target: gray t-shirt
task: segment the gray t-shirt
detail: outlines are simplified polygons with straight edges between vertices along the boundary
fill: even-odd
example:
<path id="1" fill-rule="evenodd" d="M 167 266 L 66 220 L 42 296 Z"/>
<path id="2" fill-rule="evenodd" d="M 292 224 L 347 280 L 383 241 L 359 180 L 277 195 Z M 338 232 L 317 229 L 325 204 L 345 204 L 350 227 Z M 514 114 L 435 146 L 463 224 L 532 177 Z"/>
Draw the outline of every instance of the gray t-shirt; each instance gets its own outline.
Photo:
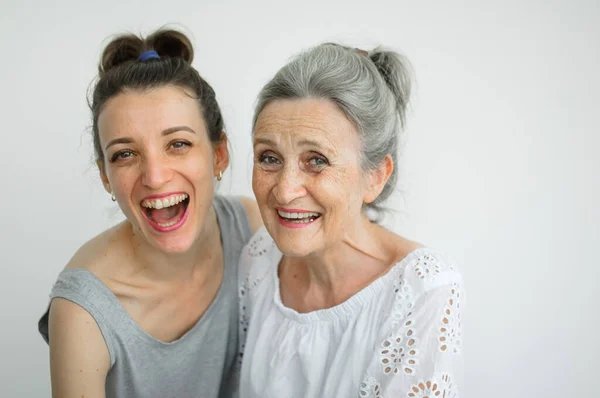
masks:
<path id="1" fill-rule="evenodd" d="M 224 275 L 222 284 L 214 300 L 199 321 L 178 340 L 166 343 L 153 338 L 136 324 L 108 287 L 86 269 L 65 269 L 59 275 L 50 295 L 50 300 L 56 297 L 67 299 L 84 308 L 97 322 L 108 348 L 110 357 L 110 368 L 106 380 L 106 397 L 146 398 L 231 397 L 237 392 L 238 375 L 235 369 L 238 346 L 238 315 L 239 311 L 237 291 L 238 261 L 242 249 L 251 236 L 248 218 L 238 199 L 216 196 L 213 202 L 221 231 L 224 253 Z M 48 310 L 39 321 L 39 331 L 48 343 Z"/>

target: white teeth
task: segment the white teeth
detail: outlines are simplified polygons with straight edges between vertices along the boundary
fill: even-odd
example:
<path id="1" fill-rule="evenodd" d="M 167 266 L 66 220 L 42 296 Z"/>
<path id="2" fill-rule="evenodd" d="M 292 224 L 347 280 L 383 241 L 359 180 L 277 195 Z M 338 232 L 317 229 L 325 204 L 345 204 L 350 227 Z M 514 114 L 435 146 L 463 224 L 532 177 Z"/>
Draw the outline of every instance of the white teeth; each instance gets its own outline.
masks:
<path id="1" fill-rule="evenodd" d="M 178 221 L 179 220 L 174 220 L 176 221 L 172 221 L 167 223 L 157 223 L 157 225 L 159 225 L 161 227 L 166 228 L 164 227 L 169 227 L 175 225 Z"/>
<path id="2" fill-rule="evenodd" d="M 166 198 L 146 200 L 142 201 L 142 206 L 146 208 L 151 208 L 160 209 L 172 206 L 177 204 L 188 198 L 188 194 L 177 194 Z"/>
<path id="3" fill-rule="evenodd" d="M 311 218 L 315 218 L 319 216 L 319 213 L 311 212 L 304 212 L 300 213 L 296 212 L 285 212 L 278 210 L 278 214 L 284 218 L 291 219 L 306 220 L 303 222 L 308 222 Z"/>

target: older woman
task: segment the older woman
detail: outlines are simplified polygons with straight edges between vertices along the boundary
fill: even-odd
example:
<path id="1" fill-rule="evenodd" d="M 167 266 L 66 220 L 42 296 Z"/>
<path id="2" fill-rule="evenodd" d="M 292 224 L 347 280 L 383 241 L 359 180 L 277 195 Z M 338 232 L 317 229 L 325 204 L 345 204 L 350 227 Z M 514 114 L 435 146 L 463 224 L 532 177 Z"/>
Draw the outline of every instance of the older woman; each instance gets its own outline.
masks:
<path id="1" fill-rule="evenodd" d="M 372 220 L 396 186 L 398 137 L 403 128 L 411 81 L 406 61 L 396 53 L 376 50 L 369 53 L 333 44 L 324 44 L 301 54 L 281 69 L 260 93 L 253 126 L 254 155 L 253 188 L 266 227 L 257 232 L 242 254 L 241 285 L 242 334 L 245 339 L 241 379 L 241 397 L 457 397 L 461 378 L 461 278 L 454 264 L 440 253 L 400 236 L 377 224 Z"/>
<path id="2" fill-rule="evenodd" d="M 49 309 L 39 322 L 40 332 L 49 344 L 52 396 L 64 398 L 125 397 L 229 397 L 237 386 L 235 367 L 238 344 L 237 266 L 241 250 L 261 221 L 254 201 L 215 195 L 215 186 L 228 165 L 227 139 L 223 129 L 223 119 L 213 90 L 192 66 L 193 50 L 189 39 L 178 31 L 156 31 L 148 37 L 120 36 L 111 41 L 103 52 L 91 103 L 94 143 L 99 170 L 105 189 L 125 214 L 126 220 L 89 241 L 78 251 L 60 274 L 52 291 Z"/>

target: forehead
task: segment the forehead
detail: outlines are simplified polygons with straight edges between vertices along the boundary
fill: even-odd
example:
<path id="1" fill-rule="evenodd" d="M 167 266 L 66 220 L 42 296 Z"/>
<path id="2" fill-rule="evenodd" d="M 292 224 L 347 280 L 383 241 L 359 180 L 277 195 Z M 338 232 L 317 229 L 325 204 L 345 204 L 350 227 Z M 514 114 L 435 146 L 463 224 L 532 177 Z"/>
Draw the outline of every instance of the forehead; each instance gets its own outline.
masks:
<path id="1" fill-rule="evenodd" d="M 165 86 L 159 88 L 141 91 L 127 90 L 108 100 L 98 118 L 98 128 L 101 135 L 107 134 L 114 135 L 159 132 L 171 127 L 179 125 L 189 125 L 196 131 L 205 131 L 203 118 L 197 102 L 194 98 L 187 94 L 183 88 L 172 86 Z"/>
<path id="2" fill-rule="evenodd" d="M 323 99 L 312 99 L 290 100 L 277 100 L 270 103 L 262 110 L 257 119 L 254 131 L 254 138 L 267 137 L 276 140 L 284 139 L 293 141 L 304 140 L 312 140 L 320 142 L 326 142 L 336 147 L 342 147 L 350 145 L 354 147 L 358 142 L 359 138 L 355 127 L 341 110 L 331 101 Z"/>

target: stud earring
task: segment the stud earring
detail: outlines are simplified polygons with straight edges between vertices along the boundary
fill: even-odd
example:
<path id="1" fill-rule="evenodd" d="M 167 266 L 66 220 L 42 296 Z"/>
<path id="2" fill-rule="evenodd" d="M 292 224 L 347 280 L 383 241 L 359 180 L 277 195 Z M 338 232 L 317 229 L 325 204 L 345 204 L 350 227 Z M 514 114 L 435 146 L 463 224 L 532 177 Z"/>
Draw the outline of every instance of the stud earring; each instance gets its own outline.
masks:
<path id="1" fill-rule="evenodd" d="M 215 178 L 217 178 L 217 181 L 221 181 L 222 177 L 223 177 L 223 173 L 221 169 L 219 172 L 219 175 Z"/>
<path id="2" fill-rule="evenodd" d="M 114 193 L 115 192 L 111 192 L 111 199 L 114 203 L 116 201 L 116 197 Z"/>

